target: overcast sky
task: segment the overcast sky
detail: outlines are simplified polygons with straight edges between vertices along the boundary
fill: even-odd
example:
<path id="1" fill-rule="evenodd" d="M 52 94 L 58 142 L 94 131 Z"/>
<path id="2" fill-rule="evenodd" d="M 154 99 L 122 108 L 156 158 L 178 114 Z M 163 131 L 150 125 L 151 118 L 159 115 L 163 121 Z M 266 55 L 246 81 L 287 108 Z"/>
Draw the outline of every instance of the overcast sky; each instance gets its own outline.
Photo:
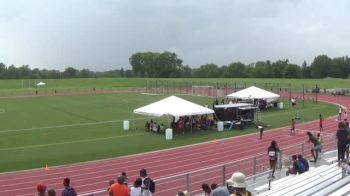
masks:
<path id="1" fill-rule="evenodd" d="M 349 55 L 350 51 L 350 1 L 346 0 L 169 0 L 0 0 L 0 61 L 9 66 L 13 64 L 17 66 L 28 64 L 33 68 L 57 69 L 62 70 L 69 66 L 79 69 L 86 68 L 96 71 L 102 71 L 121 68 L 130 69 L 128 58 L 134 53 L 148 51 L 159 52 L 168 51 L 175 52 L 184 64 L 193 68 L 208 63 L 214 63 L 220 66 L 239 61 L 246 63 L 251 63 L 260 60 L 275 60 L 288 58 L 292 63 L 301 64 L 305 59 L 309 65 L 315 56 L 325 53 L 331 57 L 337 57 Z"/>

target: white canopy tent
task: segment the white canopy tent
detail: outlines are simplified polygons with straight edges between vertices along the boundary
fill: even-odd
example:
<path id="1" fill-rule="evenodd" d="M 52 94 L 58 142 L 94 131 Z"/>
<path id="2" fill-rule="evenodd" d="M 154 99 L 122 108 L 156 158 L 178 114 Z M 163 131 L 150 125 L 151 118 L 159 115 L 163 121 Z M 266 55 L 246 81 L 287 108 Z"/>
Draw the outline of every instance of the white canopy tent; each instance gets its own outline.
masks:
<path id="1" fill-rule="evenodd" d="M 46 83 L 42 82 L 40 82 L 35 85 L 39 86 L 43 86 L 47 84 Z"/>
<path id="2" fill-rule="evenodd" d="M 198 115 L 211 114 L 215 112 L 212 109 L 196 104 L 178 97 L 174 96 L 171 96 L 164 99 L 139 108 L 132 111 L 136 114 L 139 114 L 149 116 L 161 117 L 162 116 L 187 116 Z"/>
<path id="3" fill-rule="evenodd" d="M 176 118 L 183 116 L 203 115 L 208 114 L 213 114 L 214 110 L 191 102 L 175 96 L 171 96 L 164 99 L 139 108 L 134 110 L 134 114 L 138 114 L 142 115 L 159 117 L 166 116 L 168 117 L 168 124 L 169 122 L 169 116 L 172 116 Z M 192 125 L 191 127 L 191 132 L 192 130 Z"/>
<path id="4" fill-rule="evenodd" d="M 281 96 L 280 95 L 273 93 L 257 87 L 253 86 L 252 86 L 245 89 L 235 92 L 226 96 L 229 98 L 241 99 L 245 100 L 250 99 L 264 99 L 268 101 L 272 101 L 277 99 Z"/>

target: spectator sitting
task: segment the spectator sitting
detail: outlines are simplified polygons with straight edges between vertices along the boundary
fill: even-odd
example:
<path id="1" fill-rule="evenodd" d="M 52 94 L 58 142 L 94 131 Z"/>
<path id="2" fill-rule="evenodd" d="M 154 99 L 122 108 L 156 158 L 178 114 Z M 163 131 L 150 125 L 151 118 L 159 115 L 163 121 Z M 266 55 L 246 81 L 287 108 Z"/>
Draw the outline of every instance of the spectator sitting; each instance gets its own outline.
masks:
<path id="1" fill-rule="evenodd" d="M 46 196 L 45 191 L 46 193 L 46 186 L 42 184 L 38 184 L 37 187 L 38 196 Z"/>
<path id="2" fill-rule="evenodd" d="M 293 174 L 294 175 L 298 173 L 300 174 L 304 172 L 305 172 L 305 166 L 302 162 L 297 160 L 297 155 L 293 155 L 292 158 L 292 163 L 293 167 L 289 169 L 288 170 L 286 173 L 287 177 L 289 174 Z"/>
<path id="3" fill-rule="evenodd" d="M 205 196 L 209 196 L 211 193 L 211 189 L 208 184 L 203 183 L 202 186 L 202 190 L 204 191 L 205 195 Z"/>
<path id="4" fill-rule="evenodd" d="M 299 161 L 301 161 L 304 165 L 305 167 L 305 171 L 308 171 L 309 170 L 309 166 L 308 161 L 304 158 L 303 157 L 303 156 L 299 154 L 297 157 Z"/>
<path id="5" fill-rule="evenodd" d="M 243 173 L 239 172 L 235 172 L 231 177 L 231 178 L 226 181 L 227 185 L 227 187 L 231 195 L 232 196 L 239 196 L 244 195 L 249 196 L 253 195 L 247 190 L 246 189 L 245 175 Z"/>

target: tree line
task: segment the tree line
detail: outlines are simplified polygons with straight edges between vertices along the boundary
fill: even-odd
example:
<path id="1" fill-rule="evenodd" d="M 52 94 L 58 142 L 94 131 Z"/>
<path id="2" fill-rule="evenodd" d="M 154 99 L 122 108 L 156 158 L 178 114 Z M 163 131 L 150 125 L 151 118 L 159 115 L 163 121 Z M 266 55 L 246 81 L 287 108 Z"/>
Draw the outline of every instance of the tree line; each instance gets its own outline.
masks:
<path id="1" fill-rule="evenodd" d="M 202 65 L 197 68 L 192 68 L 188 65 L 183 65 L 183 61 L 174 53 L 165 51 L 161 53 L 155 52 L 141 52 L 130 55 L 129 62 L 132 69 L 118 69 L 101 72 L 95 72 L 88 69 L 83 69 L 79 70 L 72 67 L 67 67 L 64 71 L 41 69 L 36 68 L 31 69 L 29 65 L 25 65 L 18 67 L 12 65 L 7 67 L 4 63 L 0 63 L 0 79 L 41 79 L 80 78 L 107 77 L 130 77 L 153 78 L 324 78 L 328 77 L 337 78 L 349 78 L 350 70 L 350 60 L 348 56 L 342 57 L 331 58 L 326 55 L 317 55 L 309 66 L 304 60 L 303 65 L 291 64 L 288 59 L 278 60 L 274 62 L 269 60 L 256 62 L 249 64 L 245 64 L 241 62 L 233 62 L 228 65 L 224 65 L 220 66 L 213 63 Z"/>
<path id="2" fill-rule="evenodd" d="M 41 69 L 36 68 L 32 69 L 28 65 L 24 65 L 20 67 L 17 67 L 13 65 L 7 66 L 3 63 L 0 62 L 0 79 L 50 79 L 73 78 L 82 78 L 105 77 L 132 77 L 132 70 L 124 70 L 123 68 L 119 69 L 101 72 L 95 72 L 88 69 L 83 69 L 79 70 L 72 67 L 67 67 L 64 71 L 54 70 Z"/>
<path id="3" fill-rule="evenodd" d="M 198 68 L 192 68 L 187 65 L 182 65 L 182 60 L 178 58 L 175 53 L 165 52 L 162 53 L 148 52 L 138 53 L 132 55 L 129 60 L 134 76 L 138 77 L 161 78 L 175 78 L 179 77 L 186 78 L 323 78 L 327 77 L 338 78 L 348 78 L 350 73 L 350 60 L 347 56 L 343 57 L 337 57 L 332 59 L 326 55 L 320 55 L 314 58 L 313 62 L 309 66 L 305 60 L 301 66 L 290 63 L 288 59 L 280 60 L 273 62 L 269 60 L 263 61 L 259 61 L 255 63 L 247 64 L 240 62 L 234 62 L 228 65 L 224 65 L 220 66 L 213 63 L 202 65 Z"/>

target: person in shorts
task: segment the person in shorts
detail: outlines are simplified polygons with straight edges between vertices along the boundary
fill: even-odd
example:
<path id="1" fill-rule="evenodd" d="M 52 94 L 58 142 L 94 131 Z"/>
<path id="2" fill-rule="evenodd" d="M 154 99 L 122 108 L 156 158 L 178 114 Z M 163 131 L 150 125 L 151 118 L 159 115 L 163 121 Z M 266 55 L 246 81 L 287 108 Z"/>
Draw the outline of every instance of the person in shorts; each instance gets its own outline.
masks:
<path id="1" fill-rule="evenodd" d="M 277 153 L 280 151 L 277 145 L 277 142 L 273 140 L 272 139 L 271 144 L 268 148 L 268 153 L 267 151 L 269 158 L 270 167 L 271 173 L 271 178 L 275 178 L 274 174 L 275 172 L 277 162 L 278 158 Z"/>
<path id="2" fill-rule="evenodd" d="M 322 114 L 319 114 L 319 128 L 320 132 L 323 131 L 323 125 L 324 117 L 323 119 Z"/>
<path id="3" fill-rule="evenodd" d="M 290 135 L 294 135 L 295 133 L 295 123 L 296 125 L 294 118 L 292 118 L 291 126 Z"/>
<path id="4" fill-rule="evenodd" d="M 309 138 L 308 142 L 310 143 L 310 142 L 314 145 L 311 149 L 311 153 L 313 156 L 314 160 L 311 160 L 311 162 L 315 162 L 315 163 L 317 162 L 318 154 L 319 153 L 321 149 L 321 145 L 316 137 L 315 138 L 311 132 L 307 132 L 307 134 Z"/>

